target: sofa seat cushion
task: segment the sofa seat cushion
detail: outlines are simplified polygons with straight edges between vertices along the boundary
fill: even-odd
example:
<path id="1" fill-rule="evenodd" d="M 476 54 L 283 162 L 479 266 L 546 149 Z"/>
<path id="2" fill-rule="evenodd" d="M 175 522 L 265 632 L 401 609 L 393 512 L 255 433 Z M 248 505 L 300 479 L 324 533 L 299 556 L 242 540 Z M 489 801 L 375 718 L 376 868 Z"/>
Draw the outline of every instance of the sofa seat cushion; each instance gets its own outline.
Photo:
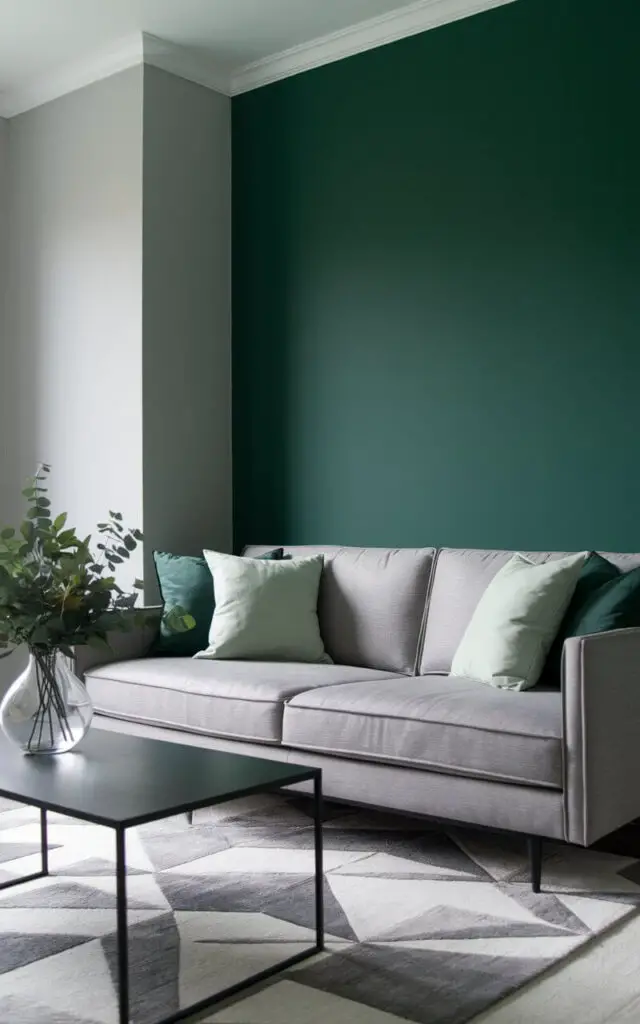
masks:
<path id="1" fill-rule="evenodd" d="M 558 692 L 536 689 L 525 692 L 507 692 L 493 689 L 476 680 L 438 675 L 362 682 L 303 692 L 289 700 L 284 713 L 283 745 L 390 763 L 403 764 L 460 775 L 562 789 L 562 715 L 561 696 Z"/>
<path id="2" fill-rule="evenodd" d="M 387 673 L 360 668 L 323 664 L 233 661 L 201 661 L 188 658 L 144 658 L 112 663 L 95 668 L 86 674 L 86 686 L 97 711 L 125 719 L 141 721 L 208 734 L 272 743 L 281 742 L 284 702 L 302 691 L 365 680 L 375 681 L 388 677 Z"/>

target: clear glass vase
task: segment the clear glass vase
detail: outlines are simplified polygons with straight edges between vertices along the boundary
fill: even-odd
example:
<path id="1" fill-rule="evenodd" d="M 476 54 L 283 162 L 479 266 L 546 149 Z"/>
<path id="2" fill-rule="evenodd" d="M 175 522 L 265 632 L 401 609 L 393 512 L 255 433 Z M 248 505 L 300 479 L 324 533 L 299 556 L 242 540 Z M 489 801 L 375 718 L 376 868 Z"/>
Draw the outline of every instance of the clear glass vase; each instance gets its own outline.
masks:
<path id="1" fill-rule="evenodd" d="M 7 692 L 0 706 L 0 725 L 7 738 L 26 754 L 49 754 L 69 751 L 79 743 L 89 728 L 93 714 L 93 707 L 85 687 L 73 672 L 69 660 L 57 650 L 47 651 L 31 651 L 28 665 Z"/>

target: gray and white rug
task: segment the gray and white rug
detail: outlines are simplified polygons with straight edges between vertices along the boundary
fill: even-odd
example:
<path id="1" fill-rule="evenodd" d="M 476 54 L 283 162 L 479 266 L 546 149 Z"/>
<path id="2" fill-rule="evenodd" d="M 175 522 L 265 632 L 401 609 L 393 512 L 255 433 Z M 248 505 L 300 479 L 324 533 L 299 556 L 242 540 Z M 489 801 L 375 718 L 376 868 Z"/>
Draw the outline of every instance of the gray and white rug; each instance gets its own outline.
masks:
<path id="1" fill-rule="evenodd" d="M 327 953 L 267 982 L 263 988 L 205 1019 L 226 1024 L 398 1024 L 400 1019 L 422 1024 L 462 1024 L 635 910 L 640 904 L 640 861 L 548 844 L 541 895 L 529 891 L 525 846 L 517 839 L 464 830 L 442 833 L 418 821 L 328 805 L 325 826 L 325 890 Z M 302 949 L 313 941 L 313 832 L 305 798 L 273 796 L 246 800 L 197 814 L 192 827 L 181 817 L 130 831 L 127 841 L 132 995 L 136 1024 L 147 1024 Z M 109 830 L 50 815 L 51 877 L 0 892 L 0 1021 L 4 1024 L 117 1024 L 114 987 L 115 929 L 114 836 Z M 0 881 L 39 870 L 39 832 L 37 811 L 2 800 L 0 804 Z"/>

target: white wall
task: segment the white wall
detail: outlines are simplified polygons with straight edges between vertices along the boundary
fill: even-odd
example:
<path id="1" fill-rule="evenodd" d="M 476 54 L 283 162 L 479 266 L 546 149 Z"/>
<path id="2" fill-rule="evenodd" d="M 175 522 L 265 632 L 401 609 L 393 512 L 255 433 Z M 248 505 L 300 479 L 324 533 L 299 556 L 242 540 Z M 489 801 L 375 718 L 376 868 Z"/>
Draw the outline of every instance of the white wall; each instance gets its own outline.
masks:
<path id="1" fill-rule="evenodd" d="M 155 582 L 150 560 L 153 548 L 197 554 L 206 546 L 229 551 L 232 543 L 231 416 L 231 350 L 230 327 L 231 277 L 231 184 L 230 99 L 153 67 L 144 68 L 143 307 L 143 410 L 144 517 L 147 595 L 153 600 Z"/>
<path id="2" fill-rule="evenodd" d="M 52 463 L 51 497 L 55 511 L 64 510 L 81 533 L 90 533 L 110 508 L 122 512 L 127 523 L 145 530 L 145 547 L 120 576 L 124 586 L 144 574 L 146 597 L 155 598 L 154 547 L 187 553 L 209 546 L 230 551 L 232 541 L 230 276 L 231 209 L 230 99 L 154 68 L 128 70 L 0 124 L 0 524 L 18 522 L 22 515 L 21 486 L 40 460 Z M 0 662 L 0 688 L 19 671 L 22 652 Z M 1 318 L 3 281 L 8 293 L 4 326 Z"/>
<path id="3" fill-rule="evenodd" d="M 17 501 L 16 497 L 12 492 L 11 480 L 6 476 L 6 468 L 16 443 L 12 425 L 12 383 L 8 374 L 5 356 L 8 344 L 6 317 L 7 313 L 6 302 L 8 291 L 7 275 L 9 262 L 8 225 L 9 195 L 8 190 L 8 162 L 9 122 L 0 117 L 0 442 L 0 528 L 13 520 Z M 25 657 L 21 654 L 0 659 L 0 699 L 9 682 L 18 674 L 26 661 Z"/>
<path id="4" fill-rule="evenodd" d="M 1 368 L 11 386 L 4 418 L 12 442 L 3 455 L 2 478 L 12 495 L 20 495 L 21 483 L 40 460 L 52 463 L 51 498 L 55 509 L 67 511 L 80 533 L 89 534 L 109 509 L 121 510 L 127 523 L 140 527 L 143 517 L 142 484 L 142 68 L 133 68 L 14 118 L 9 124 L 9 241 L 11 254 L 9 318 Z M 142 557 L 122 577 L 124 583 L 141 574 Z M 11 498 L 6 505 L 14 518 L 20 511 Z"/>
<path id="5" fill-rule="evenodd" d="M 12 443 L 7 436 L 7 429 L 10 425 L 5 417 L 7 398 L 11 392 L 7 375 L 4 371 L 3 356 L 8 343 L 7 339 L 6 316 L 7 274 L 9 262 L 8 247 L 8 210 L 9 206 L 8 187 L 8 156 L 9 122 L 0 117 L 0 438 L 2 438 L 1 452 L 3 447 L 11 447 Z M 7 484 L 4 473 L 0 471 L 0 526 L 11 512 Z"/>

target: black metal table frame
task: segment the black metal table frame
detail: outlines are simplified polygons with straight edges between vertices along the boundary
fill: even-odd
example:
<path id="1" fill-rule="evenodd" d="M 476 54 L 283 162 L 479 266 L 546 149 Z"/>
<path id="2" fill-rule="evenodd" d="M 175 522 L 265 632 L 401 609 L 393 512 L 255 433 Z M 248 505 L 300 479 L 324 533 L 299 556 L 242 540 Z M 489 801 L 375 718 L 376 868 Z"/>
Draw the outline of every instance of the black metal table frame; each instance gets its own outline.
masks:
<path id="1" fill-rule="evenodd" d="M 315 944 L 294 955 L 217 992 L 151 1024 L 172 1024 L 215 1005 L 296 964 L 324 951 L 323 854 L 322 829 L 322 778 L 320 769 L 309 769 L 309 778 L 313 780 L 315 879 Z M 119 1010 L 119 1024 L 134 1024 L 130 1017 L 126 869 L 126 830 L 143 822 L 134 822 L 126 825 L 109 825 L 115 831 L 116 845 L 116 895 L 117 979 Z M 5 889 L 50 875 L 48 852 L 47 807 L 40 806 L 41 871 L 0 883 L 0 891 Z M 146 822 L 226 802 L 223 798 L 208 804 L 199 803 L 196 808 L 188 805 L 172 810 L 171 815 L 159 815 L 152 818 L 144 818 Z M 256 794 L 282 788 L 272 784 L 255 787 L 252 791 Z M 233 793 L 227 800 L 236 798 Z"/>

